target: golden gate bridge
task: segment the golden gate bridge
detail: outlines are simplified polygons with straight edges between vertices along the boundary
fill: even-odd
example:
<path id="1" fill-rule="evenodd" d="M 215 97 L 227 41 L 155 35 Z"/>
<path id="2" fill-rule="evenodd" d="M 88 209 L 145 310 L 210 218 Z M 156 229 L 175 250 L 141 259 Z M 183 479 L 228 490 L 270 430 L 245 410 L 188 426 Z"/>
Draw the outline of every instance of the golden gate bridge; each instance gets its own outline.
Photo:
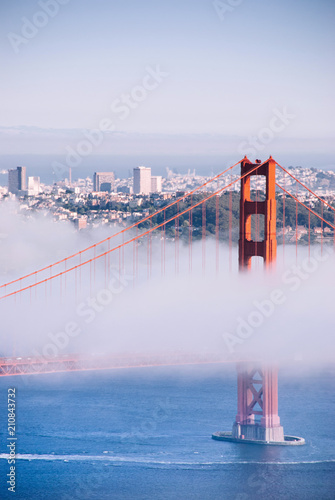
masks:
<path id="1" fill-rule="evenodd" d="M 119 277 L 125 273 L 125 249 L 132 249 L 126 269 L 132 268 L 134 283 L 139 273 L 139 246 L 146 242 L 146 268 L 150 279 L 153 256 L 152 251 L 152 237 L 158 233 L 161 247 L 160 256 L 161 274 L 165 275 L 167 228 L 174 225 L 174 247 L 175 273 L 179 272 L 179 220 L 188 215 L 188 241 L 189 269 L 192 273 L 193 215 L 196 209 L 201 210 L 202 222 L 202 270 L 206 270 L 206 203 L 215 198 L 215 266 L 218 273 L 220 265 L 220 196 L 227 191 L 229 195 L 229 266 L 232 260 L 232 188 L 240 182 L 239 267 L 242 272 L 250 268 L 253 257 L 262 257 L 266 268 L 273 266 L 277 255 L 277 245 L 276 194 L 282 192 L 283 236 L 283 249 L 285 245 L 286 223 L 285 217 L 286 198 L 294 200 L 295 206 L 295 247 L 298 254 L 298 207 L 302 207 L 308 213 L 308 256 L 311 249 L 311 214 L 321 222 L 321 252 L 324 245 L 323 236 L 324 228 L 328 227 L 333 234 L 333 244 L 335 249 L 335 208 L 298 179 L 271 157 L 267 161 L 253 163 L 246 157 L 216 176 L 131 225 L 104 239 L 53 263 L 0 285 L 0 304 L 12 300 L 19 307 L 18 300 L 26 300 L 30 303 L 37 299 L 37 290 L 44 290 L 45 298 L 50 298 L 57 293 L 60 301 L 66 300 L 71 276 L 75 299 L 85 279 L 89 280 L 89 288 L 92 295 L 97 273 L 103 273 L 106 287 L 110 277 L 111 259 L 117 256 Z M 303 440 L 284 436 L 278 413 L 278 391 L 277 368 L 256 362 L 238 360 L 238 410 L 232 433 L 216 433 L 213 437 L 217 439 L 270 444 L 302 444 Z M 12 355 L 0 358 L 0 376 L 27 375 L 41 373 L 124 368 L 128 367 L 210 363 L 218 363 L 228 361 L 216 354 L 194 355 L 176 352 L 163 356 L 159 354 L 115 354 L 111 356 L 86 356 L 75 354 L 45 357 L 27 356 L 17 357 L 15 345 Z M 265 179 L 265 194 L 262 200 L 259 194 L 258 179 Z M 289 176 L 296 185 L 294 192 L 286 187 L 286 180 Z M 283 172 L 283 185 L 276 182 L 276 168 Z M 239 164 L 241 169 L 238 177 L 233 179 L 231 173 Z M 308 193 L 308 204 L 299 193 L 298 188 Z"/>

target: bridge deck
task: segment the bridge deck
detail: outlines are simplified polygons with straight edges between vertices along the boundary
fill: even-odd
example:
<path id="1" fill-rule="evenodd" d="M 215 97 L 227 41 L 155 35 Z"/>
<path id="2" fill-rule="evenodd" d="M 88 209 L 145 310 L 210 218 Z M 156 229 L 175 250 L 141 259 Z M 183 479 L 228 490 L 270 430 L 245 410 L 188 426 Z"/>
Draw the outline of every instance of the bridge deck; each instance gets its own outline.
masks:
<path id="1" fill-rule="evenodd" d="M 71 355 L 55 358 L 0 358 L 0 376 L 30 375 L 35 374 L 75 371 L 100 370 L 143 367 L 157 366 L 211 364 L 236 361 L 227 361 L 216 355 L 171 354 L 163 356 L 159 355 L 103 356 L 87 356 Z"/>

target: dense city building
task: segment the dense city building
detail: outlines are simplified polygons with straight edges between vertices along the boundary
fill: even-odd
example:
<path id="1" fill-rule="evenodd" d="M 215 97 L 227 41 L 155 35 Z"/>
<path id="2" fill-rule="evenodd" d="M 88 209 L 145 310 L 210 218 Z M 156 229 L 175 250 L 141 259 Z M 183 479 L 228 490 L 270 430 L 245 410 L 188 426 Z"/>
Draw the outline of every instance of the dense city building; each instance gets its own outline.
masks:
<path id="1" fill-rule="evenodd" d="M 96 192 L 103 192 L 101 191 L 109 192 L 113 192 L 114 190 L 115 180 L 115 176 L 114 172 L 95 172 L 93 178 L 93 190 Z"/>
<path id="2" fill-rule="evenodd" d="M 19 165 L 16 169 L 12 169 L 8 171 L 8 190 L 9 192 L 14 194 L 18 194 L 23 191 L 26 190 L 26 167 L 20 166 Z"/>
<path id="3" fill-rule="evenodd" d="M 87 218 L 83 217 L 79 217 L 79 218 L 74 219 L 75 226 L 78 230 L 85 229 L 86 229 L 87 225 Z"/>

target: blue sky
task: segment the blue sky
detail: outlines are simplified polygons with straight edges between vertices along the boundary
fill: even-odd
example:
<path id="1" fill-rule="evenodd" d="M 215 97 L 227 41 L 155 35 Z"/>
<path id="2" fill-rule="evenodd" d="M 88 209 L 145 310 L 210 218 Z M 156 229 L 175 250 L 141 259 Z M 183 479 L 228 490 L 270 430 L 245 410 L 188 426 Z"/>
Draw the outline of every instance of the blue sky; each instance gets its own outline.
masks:
<path id="1" fill-rule="evenodd" d="M 217 14 L 212 1 L 202 0 L 155 1 L 63 0 L 64 5 L 57 4 L 58 13 L 53 17 L 47 16 L 46 25 L 39 28 L 31 38 L 13 48 L 13 34 L 21 36 L 26 17 L 29 21 L 41 19 L 36 16 L 45 0 L 2 0 L 0 8 L 2 40 L 0 54 L 5 73 L 1 81 L 2 109 L 0 121 L 0 136 L 3 152 L 9 154 L 16 152 L 62 154 L 66 144 L 71 144 L 75 133 L 80 139 L 81 129 L 96 129 L 103 118 L 112 119 L 116 130 L 128 134 L 131 148 L 133 134 L 159 134 L 160 153 L 190 154 L 192 150 L 188 142 L 184 152 L 181 146 L 182 136 L 194 136 L 194 146 L 200 139 L 204 153 L 220 153 L 217 143 L 222 139 L 227 149 L 231 137 L 232 152 L 239 156 L 239 150 L 263 129 L 269 127 L 276 112 L 286 110 L 291 118 L 261 151 L 267 153 L 269 149 L 290 151 L 295 138 L 303 153 L 333 153 L 334 121 L 334 46 L 335 2 L 331 0 L 308 0 L 282 1 L 260 0 L 222 1 L 220 5 L 226 12 L 223 19 Z M 123 121 L 111 108 L 112 103 L 142 83 L 148 68 L 158 68 L 168 74 Z M 94 153 L 112 154 L 113 146 L 109 144 L 112 134 L 106 134 L 107 139 Z M 170 139 L 164 143 L 164 135 Z"/>

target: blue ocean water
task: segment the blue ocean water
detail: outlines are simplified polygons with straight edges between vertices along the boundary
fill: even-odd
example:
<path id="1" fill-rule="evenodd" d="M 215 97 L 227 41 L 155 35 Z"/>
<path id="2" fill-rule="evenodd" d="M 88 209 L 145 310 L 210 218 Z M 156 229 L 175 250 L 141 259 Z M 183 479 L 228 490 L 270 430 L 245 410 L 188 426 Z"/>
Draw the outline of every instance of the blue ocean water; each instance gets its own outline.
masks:
<path id="1" fill-rule="evenodd" d="M 311 372 L 300 371 L 291 376 L 280 372 L 280 417 L 286 434 L 303 436 L 306 440 L 306 446 L 288 447 L 268 447 L 220 442 L 211 439 L 211 433 L 220 430 L 230 430 L 236 411 L 236 376 L 232 366 L 216 365 L 212 366 L 172 368 L 147 368 L 113 371 L 29 376 L 0 379 L 1 394 L 0 405 L 1 438 L 0 463 L 0 499 L 14 498 L 22 500 L 147 499 L 232 499 L 236 500 L 259 499 L 335 499 L 335 459 L 333 427 L 334 409 L 334 372 L 328 369 Z M 7 432 L 7 389 L 15 386 L 17 393 L 17 433 L 16 494 L 7 491 L 6 475 L 9 471 L 6 454 Z"/>

